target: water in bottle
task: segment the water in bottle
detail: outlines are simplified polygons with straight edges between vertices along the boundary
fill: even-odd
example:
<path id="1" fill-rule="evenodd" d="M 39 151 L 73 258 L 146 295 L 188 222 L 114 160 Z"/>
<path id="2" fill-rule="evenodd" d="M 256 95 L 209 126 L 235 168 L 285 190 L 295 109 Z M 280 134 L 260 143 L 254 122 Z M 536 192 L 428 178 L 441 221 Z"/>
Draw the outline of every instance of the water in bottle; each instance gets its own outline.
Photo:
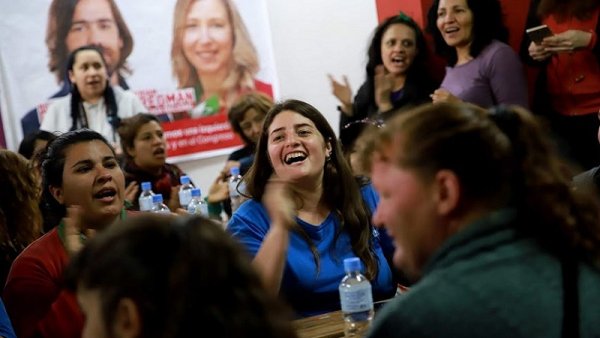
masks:
<path id="1" fill-rule="evenodd" d="M 243 196 L 239 192 L 244 187 L 239 182 L 243 182 L 242 177 L 239 171 L 239 167 L 231 167 L 230 172 L 231 176 L 229 180 L 229 195 L 231 202 L 231 206 L 232 212 L 236 211 L 243 201 Z M 238 184 L 240 184 L 239 190 L 238 188 Z"/>
<path id="2" fill-rule="evenodd" d="M 139 210 L 148 212 L 151 211 L 153 204 L 152 196 L 154 195 L 153 191 L 151 189 L 151 182 L 142 182 L 141 185 L 142 192 L 141 193 L 138 200 L 139 204 Z"/>
<path id="3" fill-rule="evenodd" d="M 208 208 L 208 204 L 202 199 L 201 194 L 201 188 L 193 188 L 192 191 L 192 199 L 188 205 L 187 210 L 189 214 L 199 214 L 209 218 Z"/>
<path id="4" fill-rule="evenodd" d="M 163 202 L 163 198 L 162 194 L 157 194 L 153 195 L 153 206 L 151 210 L 151 212 L 155 213 L 159 213 L 170 214 L 170 210 Z"/>
<path id="5" fill-rule="evenodd" d="M 181 185 L 179 191 L 179 199 L 181 207 L 187 210 L 188 205 L 190 202 L 192 198 L 192 190 L 194 187 L 191 183 L 190 178 L 185 175 L 180 177 L 180 181 Z"/>
<path id="6" fill-rule="evenodd" d="M 344 267 L 346 274 L 342 280 L 339 287 L 340 298 L 342 311 L 345 324 L 345 337 L 363 337 L 371 324 L 374 314 L 374 309 L 372 295 L 371 285 L 367 278 L 360 273 L 361 265 L 360 259 L 356 257 L 344 259 Z"/>

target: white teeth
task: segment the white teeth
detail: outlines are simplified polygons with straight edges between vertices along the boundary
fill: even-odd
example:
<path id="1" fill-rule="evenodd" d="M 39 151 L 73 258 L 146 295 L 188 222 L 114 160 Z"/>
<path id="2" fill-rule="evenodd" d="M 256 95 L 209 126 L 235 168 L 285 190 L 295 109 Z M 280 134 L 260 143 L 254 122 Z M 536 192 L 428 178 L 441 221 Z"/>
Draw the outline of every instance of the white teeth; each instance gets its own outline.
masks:
<path id="1" fill-rule="evenodd" d="M 289 164 L 290 163 L 296 159 L 302 159 L 306 157 L 306 156 L 304 153 L 300 152 L 294 152 L 286 155 L 284 161 Z"/>

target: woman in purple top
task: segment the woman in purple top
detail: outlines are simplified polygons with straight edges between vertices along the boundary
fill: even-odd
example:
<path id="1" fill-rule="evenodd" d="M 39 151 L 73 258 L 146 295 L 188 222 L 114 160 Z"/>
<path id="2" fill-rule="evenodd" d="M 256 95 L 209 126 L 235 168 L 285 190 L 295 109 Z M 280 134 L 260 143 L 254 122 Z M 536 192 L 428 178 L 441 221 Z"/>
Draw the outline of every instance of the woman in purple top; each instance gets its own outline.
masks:
<path id="1" fill-rule="evenodd" d="M 527 84 L 518 55 L 507 45 L 508 31 L 502 21 L 502 9 L 498 0 L 435 0 L 428 14 L 427 31 L 433 35 L 436 53 L 446 58 L 448 65 L 445 76 L 440 88 L 434 91 L 431 97 L 433 102 L 456 101 L 465 101 L 484 107 L 488 107 L 501 104 L 512 104 L 528 107 Z"/>

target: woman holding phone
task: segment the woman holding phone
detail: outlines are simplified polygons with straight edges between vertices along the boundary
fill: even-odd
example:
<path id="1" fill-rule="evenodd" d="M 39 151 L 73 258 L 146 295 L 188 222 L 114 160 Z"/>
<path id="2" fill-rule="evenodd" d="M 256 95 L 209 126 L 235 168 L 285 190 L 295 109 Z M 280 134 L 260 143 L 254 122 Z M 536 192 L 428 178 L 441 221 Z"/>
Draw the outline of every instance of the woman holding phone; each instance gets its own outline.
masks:
<path id="1" fill-rule="evenodd" d="M 554 130 L 560 140 L 560 144 L 564 154 L 584 170 L 600 164 L 600 146 L 597 140 L 597 133 L 600 125 L 597 115 L 600 105 L 600 47 L 596 40 L 600 30 L 599 22 L 600 2 L 592 0 L 570 0 L 566 1 L 548 0 L 537 0 L 532 2 L 527 28 L 542 24 L 547 25 L 554 35 L 542 39 L 539 43 L 529 42 L 528 49 L 529 57 L 543 69 L 537 84 L 534 105 L 534 111 L 548 114 Z"/>

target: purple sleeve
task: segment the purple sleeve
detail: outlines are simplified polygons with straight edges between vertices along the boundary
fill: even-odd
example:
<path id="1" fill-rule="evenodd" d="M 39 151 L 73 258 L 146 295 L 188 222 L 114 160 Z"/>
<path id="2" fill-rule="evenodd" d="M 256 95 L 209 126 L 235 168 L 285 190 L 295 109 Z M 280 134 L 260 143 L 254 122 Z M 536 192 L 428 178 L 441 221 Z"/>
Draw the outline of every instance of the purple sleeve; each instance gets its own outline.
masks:
<path id="1" fill-rule="evenodd" d="M 486 69 L 488 69 L 488 78 L 490 82 L 490 87 L 495 98 L 497 104 L 518 105 L 529 109 L 527 84 L 524 73 L 524 69 L 517 55 L 510 46 L 503 44 L 495 52 L 491 54 L 487 61 Z"/>

